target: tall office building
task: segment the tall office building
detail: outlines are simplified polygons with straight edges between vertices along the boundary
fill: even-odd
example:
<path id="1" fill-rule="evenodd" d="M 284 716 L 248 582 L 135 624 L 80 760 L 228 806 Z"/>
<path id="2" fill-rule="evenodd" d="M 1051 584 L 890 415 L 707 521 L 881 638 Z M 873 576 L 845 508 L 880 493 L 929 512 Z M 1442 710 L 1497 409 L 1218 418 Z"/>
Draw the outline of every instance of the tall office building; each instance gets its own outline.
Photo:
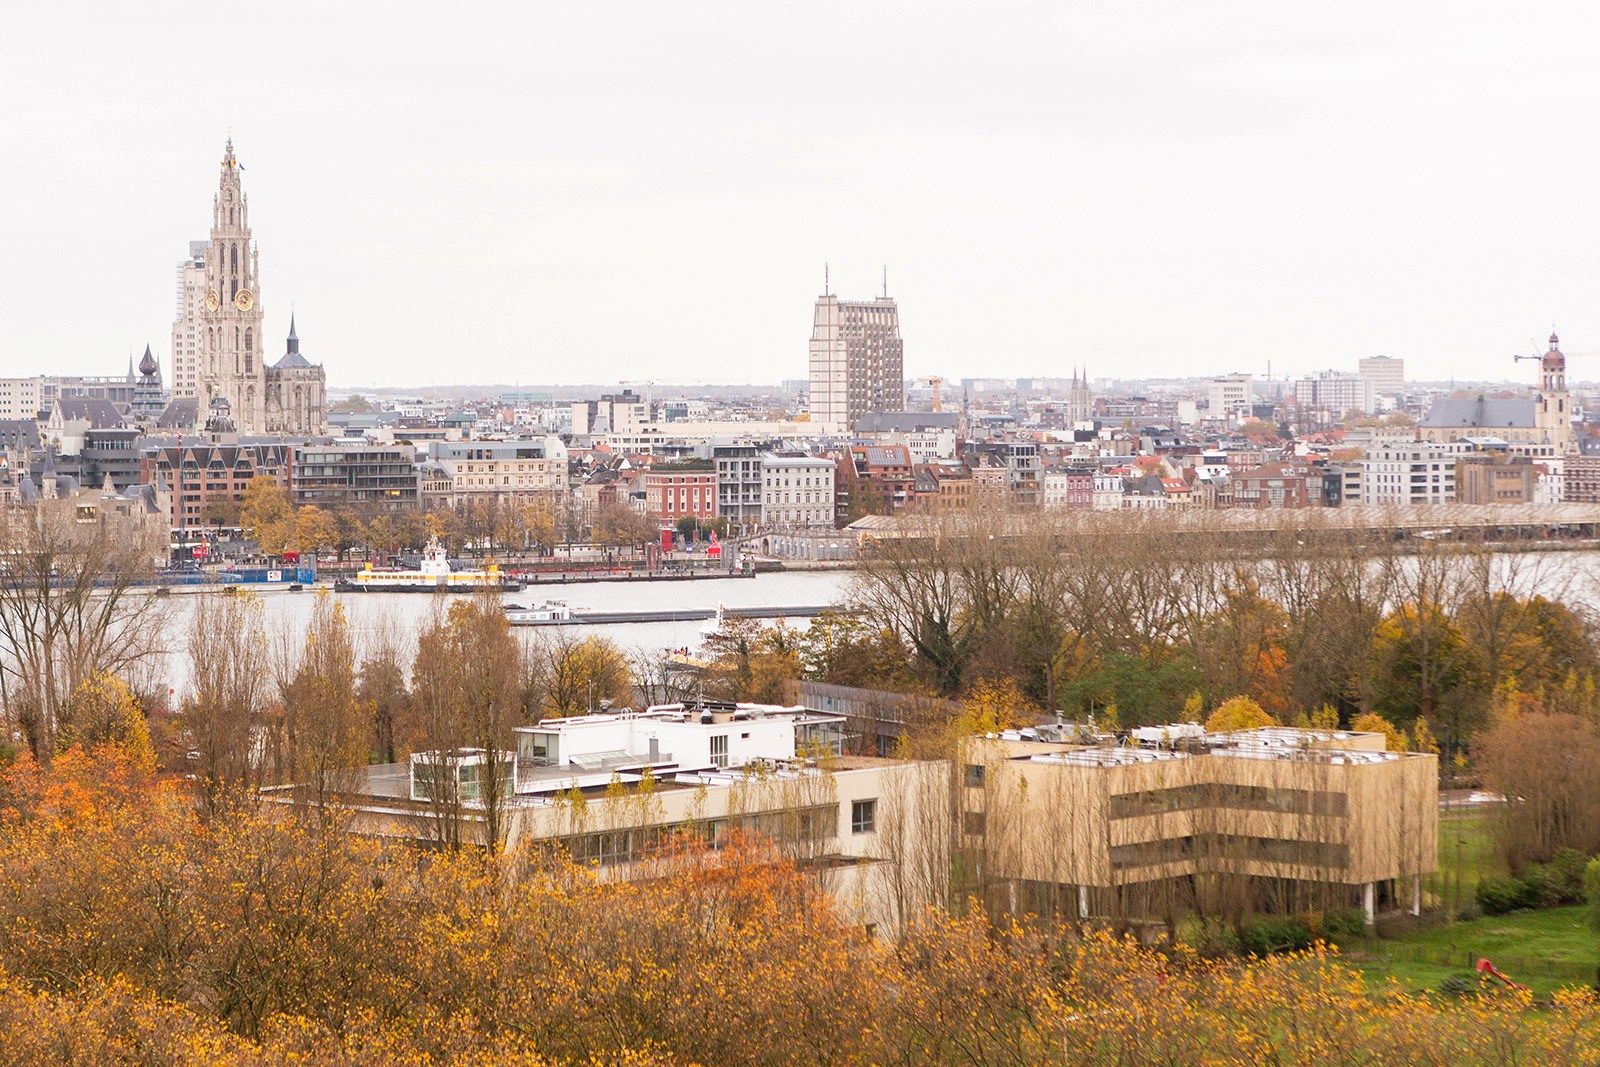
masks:
<path id="1" fill-rule="evenodd" d="M 850 432 L 864 413 L 904 410 L 903 347 L 899 329 L 897 305 L 886 293 L 872 301 L 843 301 L 829 291 L 816 300 L 809 352 L 809 407 L 811 420 L 832 432 Z"/>
<path id="2" fill-rule="evenodd" d="M 199 322 L 206 293 L 206 254 L 211 242 L 202 240 L 189 242 L 189 255 L 177 266 L 177 314 L 172 326 L 171 342 L 172 364 L 172 394 L 174 398 L 199 396 L 200 336 Z"/>
<path id="3" fill-rule="evenodd" d="M 1361 375 L 1334 371 L 1326 371 L 1295 382 L 1295 400 L 1301 422 L 1308 425 L 1312 421 L 1337 422 L 1348 412 L 1354 411 L 1369 416 L 1375 412 L 1375 390 L 1371 380 Z"/>
<path id="4" fill-rule="evenodd" d="M 1358 374 L 1372 383 L 1375 393 L 1381 396 L 1400 396 L 1404 391 L 1404 359 L 1382 356 L 1359 358 L 1358 363 Z"/>
<path id="5" fill-rule="evenodd" d="M 1209 382 L 1207 394 L 1210 418 L 1232 424 L 1251 417 L 1254 401 L 1253 380 L 1252 375 L 1245 373 L 1229 373 L 1214 378 Z"/>

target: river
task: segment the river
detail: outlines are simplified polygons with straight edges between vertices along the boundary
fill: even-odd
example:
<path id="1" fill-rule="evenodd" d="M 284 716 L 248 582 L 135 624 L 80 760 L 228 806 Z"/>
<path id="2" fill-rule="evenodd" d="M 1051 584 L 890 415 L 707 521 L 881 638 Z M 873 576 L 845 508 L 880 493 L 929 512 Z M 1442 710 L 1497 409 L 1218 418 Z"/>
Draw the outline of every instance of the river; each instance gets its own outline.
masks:
<path id="1" fill-rule="evenodd" d="M 776 571 L 746 578 L 646 582 L 626 581 L 543 585 L 503 596 L 505 602 L 533 606 L 547 599 L 564 600 L 573 611 L 612 612 L 727 607 L 798 607 L 840 603 L 848 593 L 853 571 Z M 1536 592 L 1591 610 L 1600 605 L 1600 551 L 1586 549 L 1573 551 L 1507 553 L 1499 556 L 1504 580 L 1523 596 Z M 392 624 L 403 639 L 413 638 L 435 607 L 435 597 L 422 594 L 384 593 L 333 594 L 345 607 L 359 642 L 382 624 Z M 591 633 L 610 639 L 626 652 L 697 646 L 703 638 L 704 621 L 515 628 L 520 634 Z M 188 665 L 184 645 L 192 622 L 194 595 L 173 596 L 165 668 L 173 696 L 181 696 L 187 689 Z M 272 589 L 262 592 L 269 633 L 304 630 L 317 593 Z M 790 620 L 790 625 L 805 627 L 808 619 Z"/>
<path id="2" fill-rule="evenodd" d="M 612 612 L 728 607 L 803 607 L 838 603 L 844 598 L 853 572 L 832 570 L 761 573 L 754 577 L 681 581 L 628 581 L 549 584 L 503 595 L 504 602 L 533 606 L 549 599 L 564 600 L 573 611 Z M 405 638 L 413 637 L 435 609 L 435 597 L 421 593 L 328 593 L 343 605 L 359 643 L 381 626 L 392 626 Z M 701 621 L 591 625 L 515 627 L 522 634 L 582 633 L 607 637 L 625 651 L 697 646 L 703 637 Z M 166 669 L 173 697 L 181 697 L 188 688 L 188 664 L 184 644 L 191 626 L 196 598 L 211 593 L 172 596 Z M 318 592 L 260 587 L 269 634 L 305 629 Z M 808 619 L 790 620 L 791 625 L 805 627 Z"/>

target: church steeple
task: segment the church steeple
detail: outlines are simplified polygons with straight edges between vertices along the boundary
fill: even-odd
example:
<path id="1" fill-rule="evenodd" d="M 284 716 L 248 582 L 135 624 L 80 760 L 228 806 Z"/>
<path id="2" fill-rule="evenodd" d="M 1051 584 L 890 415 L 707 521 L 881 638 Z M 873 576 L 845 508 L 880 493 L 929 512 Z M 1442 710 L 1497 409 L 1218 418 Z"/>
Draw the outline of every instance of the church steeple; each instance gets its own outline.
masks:
<path id="1" fill-rule="evenodd" d="M 1549 339 L 1549 349 L 1541 360 L 1541 388 L 1545 393 L 1565 392 L 1565 355 L 1558 349 L 1559 339 L 1554 330 Z"/>
<path id="2" fill-rule="evenodd" d="M 299 351 L 299 341 L 296 330 L 295 315 L 291 311 L 291 322 L 287 339 L 287 343 L 286 354 L 297 354 Z"/>
<path id="3" fill-rule="evenodd" d="M 248 222 L 248 204 L 242 188 L 243 167 L 237 159 L 230 134 L 222 158 L 206 263 L 206 292 L 200 318 L 201 359 L 199 368 L 202 399 L 206 404 L 216 396 L 227 396 L 233 418 L 244 432 L 259 433 L 265 428 L 265 356 L 262 332 L 263 313 L 257 271 L 258 261 Z"/>

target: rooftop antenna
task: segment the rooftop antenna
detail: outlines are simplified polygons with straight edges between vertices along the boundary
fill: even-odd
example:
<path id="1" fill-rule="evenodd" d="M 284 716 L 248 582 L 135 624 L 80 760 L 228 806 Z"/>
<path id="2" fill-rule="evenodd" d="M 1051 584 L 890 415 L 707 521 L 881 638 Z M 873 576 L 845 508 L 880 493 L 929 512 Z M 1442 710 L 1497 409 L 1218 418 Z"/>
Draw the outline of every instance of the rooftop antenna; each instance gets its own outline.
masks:
<path id="1" fill-rule="evenodd" d="M 829 274 L 829 264 L 825 261 L 825 275 L 824 296 L 830 295 Z"/>
<path id="2" fill-rule="evenodd" d="M 883 295 L 886 300 L 888 296 L 887 289 L 887 269 L 886 264 L 883 267 Z"/>

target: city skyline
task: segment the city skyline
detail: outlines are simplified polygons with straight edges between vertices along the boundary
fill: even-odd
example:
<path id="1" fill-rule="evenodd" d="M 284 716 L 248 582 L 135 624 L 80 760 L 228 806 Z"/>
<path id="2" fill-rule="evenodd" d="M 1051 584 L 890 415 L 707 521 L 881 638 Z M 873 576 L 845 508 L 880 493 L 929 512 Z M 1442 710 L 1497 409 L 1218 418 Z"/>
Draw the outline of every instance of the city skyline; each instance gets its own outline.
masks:
<path id="1" fill-rule="evenodd" d="M 7 375 L 41 364 L 103 374 L 149 342 L 168 364 L 173 266 L 204 232 L 209 170 L 230 130 L 248 172 L 272 281 L 265 336 L 284 337 L 292 307 L 339 387 L 449 384 L 460 379 L 565 384 L 664 377 L 763 382 L 806 377 L 807 307 L 821 291 L 824 262 L 841 299 L 872 299 L 887 263 L 889 293 L 903 309 L 906 375 L 1066 377 L 1077 363 L 1151 377 L 1313 372 L 1381 354 L 1402 357 L 1415 379 L 1524 380 L 1509 358 L 1555 324 L 1577 354 L 1600 348 L 1590 309 L 1600 277 L 1583 207 L 1590 148 L 1569 134 L 1600 99 L 1600 80 L 1583 64 L 1597 24 L 1590 16 L 1466 9 L 1445 28 L 1425 13 L 1378 9 L 1337 29 L 1267 5 L 1225 21 L 1175 5 L 1129 14 L 1002 4 L 973 26 L 956 7 L 819 5 L 807 16 L 708 5 L 688 12 L 598 10 L 541 14 L 490 7 L 447 23 L 398 8 L 379 23 L 355 12 L 292 4 L 270 19 L 224 13 L 202 20 L 96 4 L 86 34 L 67 32 L 82 13 L 37 9 L 18 17 L 0 84 L 17 166 L 0 178 L 0 238 L 14 253 L 0 270 Z M 718 302 L 719 328 L 691 335 L 667 327 L 687 299 Z M 207 85 L 204 58 L 223 39 L 231 61 Z M 71 285 L 90 240 L 101 277 Z"/>

